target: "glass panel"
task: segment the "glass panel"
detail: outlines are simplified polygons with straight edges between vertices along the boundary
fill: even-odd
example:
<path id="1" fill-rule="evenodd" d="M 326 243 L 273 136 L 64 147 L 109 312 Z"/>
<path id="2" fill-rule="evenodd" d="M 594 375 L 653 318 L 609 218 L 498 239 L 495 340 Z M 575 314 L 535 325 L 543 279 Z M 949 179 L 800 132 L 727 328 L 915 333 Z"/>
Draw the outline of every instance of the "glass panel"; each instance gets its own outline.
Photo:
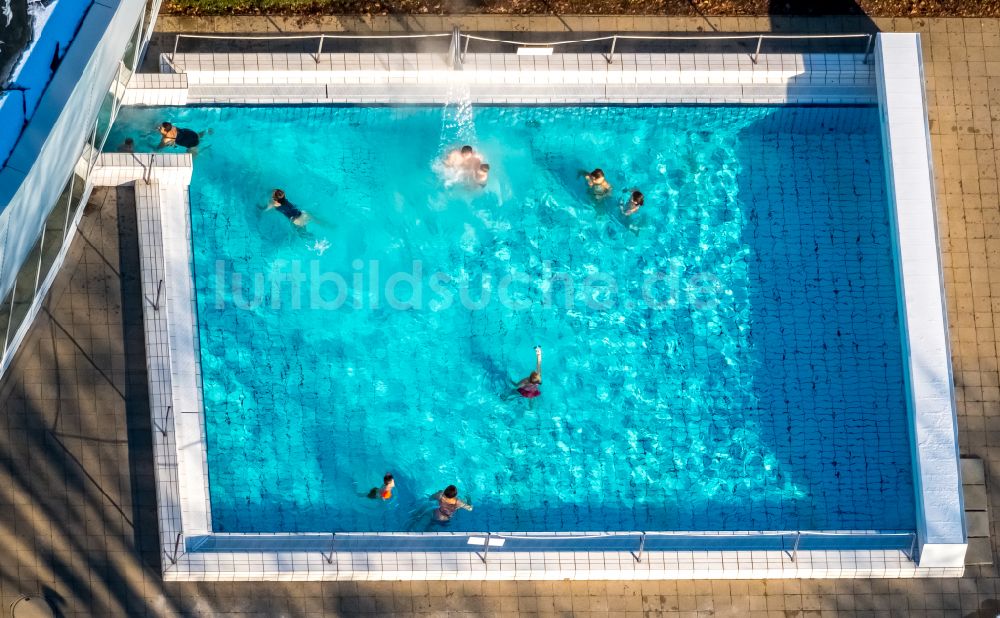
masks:
<path id="1" fill-rule="evenodd" d="M 71 203 L 71 196 L 73 192 L 73 177 L 70 178 L 46 221 L 44 234 L 42 239 L 40 281 L 46 278 L 63 244 L 66 232 L 67 218 Z"/>
<path id="2" fill-rule="evenodd" d="M 3 304 L 0 307 L 0 350 L 6 350 L 6 334 L 11 312 L 11 304 L 13 295 L 13 291 L 11 291 L 4 300 Z"/>
<path id="3" fill-rule="evenodd" d="M 72 197 L 70 206 L 72 210 L 74 206 L 78 205 L 86 186 L 85 178 L 79 174 L 75 172 L 72 193 Z"/>
<path id="4" fill-rule="evenodd" d="M 149 33 L 151 23 L 158 11 L 160 4 L 160 0 L 147 0 L 144 16 L 142 21 L 143 25 L 143 36 L 147 36 Z"/>
<path id="5" fill-rule="evenodd" d="M 141 20 L 136 26 L 133 32 L 122 58 L 122 69 L 118 76 L 118 81 L 123 85 L 127 85 L 129 79 L 135 69 L 135 63 L 137 58 L 138 46 L 138 38 L 141 34 Z"/>
<path id="6" fill-rule="evenodd" d="M 110 128 L 112 121 L 114 102 L 114 93 L 110 89 L 106 94 L 99 110 L 97 118 L 97 131 L 94 146 L 99 153 L 103 147 L 104 141 Z"/>
<path id="7" fill-rule="evenodd" d="M 88 157 L 86 169 L 88 174 L 90 173 L 97 161 L 97 159 L 100 153 L 97 149 L 96 140 L 97 134 L 96 130 L 97 126 L 97 120 L 95 119 L 94 125 L 87 143 L 87 148 L 85 148 L 84 156 Z"/>
<path id="8" fill-rule="evenodd" d="M 17 275 L 14 287 L 14 295 L 11 310 L 11 316 L 8 334 L 8 341 L 14 335 L 24 319 L 34 298 L 40 260 L 41 246 L 41 236 L 39 236 L 28 256 Z"/>
<path id="9" fill-rule="evenodd" d="M 118 72 L 102 102 L 97 119 L 97 136 L 96 138 L 97 150 L 101 150 L 113 123 L 119 106 L 120 106 L 119 100 L 123 96 L 125 89 L 119 81 L 118 77 L 123 69 L 120 62 Z"/>
<path id="10" fill-rule="evenodd" d="M 68 224 L 73 220 L 79 209 L 86 206 L 86 202 L 80 202 L 86 185 L 86 179 L 78 174 L 74 174 L 74 178 L 73 189 L 69 209 L 69 220 Z M 73 230 L 67 229 L 67 234 Z"/>

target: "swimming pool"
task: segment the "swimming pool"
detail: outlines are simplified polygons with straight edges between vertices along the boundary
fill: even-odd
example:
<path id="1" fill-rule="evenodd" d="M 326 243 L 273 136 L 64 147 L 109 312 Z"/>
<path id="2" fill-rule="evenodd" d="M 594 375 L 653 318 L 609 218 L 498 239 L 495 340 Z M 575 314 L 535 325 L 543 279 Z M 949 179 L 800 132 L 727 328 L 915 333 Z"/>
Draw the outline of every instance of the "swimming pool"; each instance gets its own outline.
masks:
<path id="1" fill-rule="evenodd" d="M 915 516 L 894 272 L 876 108 L 690 107 L 433 108 L 429 107 L 123 109 L 108 144 L 130 135 L 146 150 L 158 139 L 147 131 L 162 117 L 199 130 L 211 128 L 197 157 L 191 189 L 193 242 L 213 526 L 219 532 L 428 530 L 430 494 L 453 482 L 476 510 L 457 513 L 448 530 L 639 530 L 913 529 Z M 448 148 L 467 141 L 477 144 L 493 168 L 484 190 L 448 184 L 434 164 Z M 278 186 L 314 218 L 304 238 L 279 214 L 259 209 Z M 542 396 L 531 402 L 502 396 L 533 367 L 535 343 L 545 348 Z M 616 194 L 597 204 L 588 196 L 579 171 L 598 166 L 606 170 Z M 647 204 L 631 221 L 618 214 L 619 190 L 641 187 Z M 387 470 L 396 474 L 397 494 L 388 504 L 363 497 Z"/>

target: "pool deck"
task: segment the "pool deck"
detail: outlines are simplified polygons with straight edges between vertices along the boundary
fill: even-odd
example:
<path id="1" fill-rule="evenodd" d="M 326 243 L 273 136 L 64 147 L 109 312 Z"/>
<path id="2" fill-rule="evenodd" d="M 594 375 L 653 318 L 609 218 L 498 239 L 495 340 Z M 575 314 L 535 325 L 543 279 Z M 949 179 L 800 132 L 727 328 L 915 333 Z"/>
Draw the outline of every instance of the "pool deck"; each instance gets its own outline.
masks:
<path id="1" fill-rule="evenodd" d="M 994 616 L 1000 613 L 1000 580 L 995 567 L 969 567 L 961 580 L 815 580 L 632 582 L 164 583 L 160 578 L 142 319 L 134 193 L 125 189 L 96 191 L 45 306 L 0 387 L 4 424 L 0 429 L 0 600 L 5 606 L 20 594 L 43 592 L 64 616 L 243 616 L 400 615 L 717 616 Z M 874 20 L 883 31 L 922 31 L 956 389 L 962 454 L 982 457 L 995 530 L 1000 474 L 1000 324 L 993 321 L 1000 313 L 1000 141 L 1000 62 L 1000 20 L 894 20 Z M 858 31 L 857 20 L 686 19 L 667 18 L 643 24 L 652 30 L 793 30 Z M 478 16 L 464 27 L 492 31 L 559 29 L 623 31 L 638 18 L 522 18 Z M 304 29 L 308 23 L 260 20 L 206 20 L 213 30 L 246 32 L 268 23 Z M 383 29 L 445 30 L 441 17 L 388 19 Z M 341 26 L 366 31 L 381 23 L 336 18 Z M 164 19 L 159 30 L 198 28 L 193 22 L 174 25 Z M 994 559 L 999 546 L 969 548 Z"/>

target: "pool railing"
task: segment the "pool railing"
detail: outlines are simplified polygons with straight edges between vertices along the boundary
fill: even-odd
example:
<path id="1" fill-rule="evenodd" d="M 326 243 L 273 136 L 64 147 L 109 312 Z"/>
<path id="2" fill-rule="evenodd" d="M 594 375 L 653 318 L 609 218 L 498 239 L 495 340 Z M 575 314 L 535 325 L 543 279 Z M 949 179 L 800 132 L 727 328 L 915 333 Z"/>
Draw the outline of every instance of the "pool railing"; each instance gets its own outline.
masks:
<path id="1" fill-rule="evenodd" d="M 765 41 L 796 41 L 845 40 L 856 39 L 864 41 L 863 63 L 868 64 L 874 47 L 875 37 L 873 33 L 826 34 L 780 34 L 670 35 L 615 34 L 577 39 L 542 41 L 528 41 L 487 37 L 463 33 L 456 26 L 451 33 L 388 34 L 367 35 L 347 34 L 319 34 L 259 36 L 236 34 L 232 35 L 176 34 L 173 48 L 168 60 L 172 65 L 182 39 L 220 40 L 231 41 L 273 41 L 318 40 L 318 46 L 313 57 L 318 65 L 326 40 L 388 40 L 450 38 L 449 57 L 453 58 L 454 68 L 460 69 L 466 58 L 472 40 L 514 46 L 519 54 L 524 50 L 551 50 L 563 46 L 610 42 L 610 48 L 603 55 L 609 64 L 613 64 L 618 41 L 674 41 L 678 42 L 713 41 L 744 41 L 757 44 L 750 56 L 751 61 L 756 64 Z"/>
<path id="2" fill-rule="evenodd" d="M 548 534 L 544 533 L 490 533 L 464 532 L 446 533 L 392 532 L 379 533 L 345 532 L 322 534 L 276 533 L 272 534 L 218 533 L 188 538 L 182 547 L 189 552 L 321 552 L 329 563 L 336 552 L 453 552 L 474 551 L 485 564 L 490 552 L 630 552 L 637 563 L 641 563 L 645 552 L 708 551 L 781 551 L 790 563 L 797 563 L 799 551 L 901 551 L 911 562 L 916 562 L 916 532 L 842 531 L 731 532 L 696 533 L 682 532 L 631 532 L 616 532 Z M 182 546 L 179 534 L 174 553 Z"/>

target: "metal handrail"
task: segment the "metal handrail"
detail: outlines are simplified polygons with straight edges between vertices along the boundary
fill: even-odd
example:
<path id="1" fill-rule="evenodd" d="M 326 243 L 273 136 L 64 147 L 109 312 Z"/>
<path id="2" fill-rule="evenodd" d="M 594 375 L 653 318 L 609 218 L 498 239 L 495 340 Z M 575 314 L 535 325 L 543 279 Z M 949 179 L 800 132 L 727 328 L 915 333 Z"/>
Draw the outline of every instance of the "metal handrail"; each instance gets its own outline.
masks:
<path id="1" fill-rule="evenodd" d="M 614 550 L 604 545 L 593 551 L 629 551 L 636 562 L 641 563 L 648 552 L 683 551 L 678 545 L 673 550 L 657 549 L 650 550 L 646 547 L 653 538 L 668 539 L 672 537 L 691 540 L 696 537 L 720 539 L 743 539 L 758 537 L 773 539 L 761 551 L 780 551 L 787 556 L 791 563 L 797 565 L 799 552 L 810 537 L 838 537 L 843 540 L 867 538 L 874 541 L 895 538 L 909 538 L 909 548 L 893 544 L 882 546 L 885 551 L 901 551 L 909 561 L 915 562 L 918 537 L 915 532 L 883 532 L 872 530 L 856 531 L 770 531 L 718 533 L 683 531 L 618 531 L 558 534 L 467 532 L 414 533 L 410 532 L 351 532 L 331 533 L 327 543 L 319 551 L 328 564 L 333 564 L 337 551 L 383 551 L 372 547 L 351 547 L 351 540 L 360 537 L 381 537 L 385 539 L 414 538 L 430 541 L 435 537 L 445 542 L 439 546 L 423 544 L 410 549 L 395 544 L 393 551 L 433 551 L 435 547 L 454 552 L 461 545 L 478 546 L 473 551 L 483 563 L 487 563 L 492 547 L 502 547 L 505 543 L 493 541 L 516 540 L 521 542 L 512 551 L 544 551 L 544 549 L 533 548 L 532 541 L 558 540 L 563 541 L 606 539 L 621 539 Z M 253 551 L 261 551 L 261 538 L 297 536 L 293 533 L 273 533 L 252 535 L 220 533 L 210 536 L 231 537 L 252 537 Z M 178 553 L 180 534 L 171 554 L 166 551 L 168 559 L 175 560 Z M 589 551 L 585 546 L 563 546 L 566 551 Z M 716 547 L 710 551 L 728 551 L 723 547 Z M 780 540 L 780 546 L 769 547 L 773 542 Z M 793 540 L 790 552 L 787 543 L 789 538 Z M 696 547 L 687 551 L 707 551 Z M 189 549 L 196 551 L 201 545 Z M 630 541 L 637 543 L 629 548 Z M 290 551 L 286 548 L 273 551 Z"/>
<path id="2" fill-rule="evenodd" d="M 160 309 L 160 303 L 164 280 L 160 279 L 157 286 L 156 296 L 153 304 L 153 308 L 157 313 Z"/>
<path id="3" fill-rule="evenodd" d="M 612 65 L 618 40 L 673 41 L 756 40 L 755 52 L 750 54 L 751 61 L 756 65 L 765 40 L 815 40 L 838 39 L 866 39 L 863 63 L 868 64 L 874 42 L 874 33 L 832 34 L 763 34 L 663 35 L 615 34 L 577 39 L 545 41 L 528 41 L 487 37 L 459 32 L 457 38 L 466 38 L 458 59 L 464 63 L 471 40 L 529 47 L 554 47 L 575 44 L 611 41 L 610 51 L 604 55 L 608 63 Z M 449 33 L 391 34 L 362 35 L 346 34 L 316 34 L 267 36 L 176 34 L 173 48 L 168 61 L 173 65 L 181 38 L 225 40 L 293 40 L 320 39 L 314 59 L 318 65 L 326 39 L 366 40 L 371 39 L 406 39 L 456 37 L 455 30 Z"/>
<path id="4" fill-rule="evenodd" d="M 172 405 L 168 406 L 164 415 L 162 425 L 154 420 L 152 423 L 154 428 L 158 430 L 163 437 L 167 437 L 168 433 L 167 429 L 169 420 L 172 412 Z"/>
<path id="5" fill-rule="evenodd" d="M 183 536 L 183 532 L 178 532 L 176 536 L 176 540 L 174 546 L 172 554 L 168 553 L 164 550 L 164 553 L 172 565 L 176 565 L 179 555 L 179 551 L 181 543 Z"/>
<path id="6" fill-rule="evenodd" d="M 610 65 L 613 59 L 618 40 L 681 41 L 687 40 L 698 41 L 725 40 L 757 40 L 756 50 L 751 56 L 751 61 L 756 65 L 764 40 L 799 40 L 822 39 L 866 39 L 863 63 L 867 65 L 874 41 L 874 33 L 857 33 L 853 34 L 792 34 L 686 35 L 653 35 L 615 34 L 589 38 L 543 42 L 493 38 L 467 34 L 459 35 L 466 38 L 462 56 L 463 62 L 468 49 L 469 40 L 473 40 L 529 47 L 554 47 L 563 45 L 607 41 L 612 41 L 609 53 L 605 57 Z"/>
<path id="7" fill-rule="evenodd" d="M 578 534 L 546 535 L 531 533 L 521 534 L 506 534 L 492 533 L 492 537 L 513 540 L 559 540 L 605 538 L 643 535 L 668 538 L 682 536 L 744 537 L 748 536 L 759 537 L 765 536 L 774 537 L 797 535 L 807 536 L 852 537 L 910 537 L 916 533 L 910 532 L 877 532 L 855 531 L 755 531 L 744 533 L 708 533 L 693 531 L 610 531 Z M 426 536 L 426 533 L 402 533 L 405 535 Z M 357 533 L 369 535 L 382 533 Z M 394 535 L 398 533 L 383 533 L 387 535 Z M 469 533 L 472 537 L 477 533 Z"/>
<path id="8" fill-rule="evenodd" d="M 319 43 L 315 61 L 319 63 L 325 39 L 407 39 L 451 37 L 451 33 L 400 34 L 372 35 L 330 34 L 321 33 L 309 35 L 250 36 L 238 35 L 214 35 L 184 34 L 180 33 L 175 35 L 175 43 L 169 59 L 172 66 L 178 49 L 181 38 L 198 39 L 231 40 L 290 40 L 319 39 Z"/>

